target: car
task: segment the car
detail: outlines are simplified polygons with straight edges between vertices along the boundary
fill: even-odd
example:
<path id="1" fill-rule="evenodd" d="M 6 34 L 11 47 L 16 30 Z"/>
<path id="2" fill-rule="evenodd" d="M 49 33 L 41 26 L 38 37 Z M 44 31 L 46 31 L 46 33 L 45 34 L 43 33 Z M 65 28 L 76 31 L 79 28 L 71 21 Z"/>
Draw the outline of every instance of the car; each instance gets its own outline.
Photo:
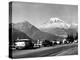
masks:
<path id="1" fill-rule="evenodd" d="M 46 47 L 52 46 L 54 44 L 52 42 L 48 40 L 44 40 L 42 43 L 43 46 Z"/>

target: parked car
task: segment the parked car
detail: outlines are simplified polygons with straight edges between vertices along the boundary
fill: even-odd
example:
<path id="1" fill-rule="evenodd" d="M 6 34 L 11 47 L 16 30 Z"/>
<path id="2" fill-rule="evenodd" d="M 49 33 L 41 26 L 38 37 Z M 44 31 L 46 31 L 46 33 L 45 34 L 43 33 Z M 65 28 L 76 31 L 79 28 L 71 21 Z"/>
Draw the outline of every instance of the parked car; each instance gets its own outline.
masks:
<path id="1" fill-rule="evenodd" d="M 42 43 L 43 46 L 45 47 L 52 46 L 54 44 L 52 42 L 48 40 L 44 40 Z"/>

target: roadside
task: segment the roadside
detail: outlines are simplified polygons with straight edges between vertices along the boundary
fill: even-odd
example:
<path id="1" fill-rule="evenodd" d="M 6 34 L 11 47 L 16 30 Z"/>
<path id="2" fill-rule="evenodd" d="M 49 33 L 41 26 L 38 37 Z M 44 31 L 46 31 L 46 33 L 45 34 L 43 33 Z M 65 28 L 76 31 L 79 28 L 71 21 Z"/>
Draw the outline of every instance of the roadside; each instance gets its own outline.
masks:
<path id="1" fill-rule="evenodd" d="M 43 47 L 43 48 L 39 48 L 39 49 L 33 49 L 33 50 L 18 50 L 18 51 L 13 52 L 13 58 L 22 58 L 22 57 L 25 58 L 25 57 L 43 57 L 43 56 L 55 56 L 58 55 L 59 53 L 62 53 L 62 51 L 65 51 L 72 48 L 75 48 L 76 47 L 76 49 L 77 49 L 77 47 L 78 45 L 77 44 L 65 44 L 65 45 L 58 45 L 53 47 L 53 46 L 52 47 Z M 77 51 L 77 50 L 76 50 Z M 52 54 L 52 55 L 51 55 Z"/>

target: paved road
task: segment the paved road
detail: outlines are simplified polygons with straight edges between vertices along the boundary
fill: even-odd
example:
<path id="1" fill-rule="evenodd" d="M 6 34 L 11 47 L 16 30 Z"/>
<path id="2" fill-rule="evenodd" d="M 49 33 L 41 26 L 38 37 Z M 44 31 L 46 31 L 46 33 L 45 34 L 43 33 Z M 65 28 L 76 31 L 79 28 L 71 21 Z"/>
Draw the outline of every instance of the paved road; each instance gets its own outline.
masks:
<path id="1" fill-rule="evenodd" d="M 64 52 L 65 51 L 72 49 L 76 47 L 78 47 L 78 45 L 76 44 L 70 44 L 66 45 L 60 45 L 53 47 L 55 46 L 50 47 L 46 47 L 32 50 L 20 50 L 13 52 L 13 56 L 12 54 L 13 58 L 28 58 L 31 57 L 29 58 L 34 57 L 38 57 L 51 56 L 55 56 L 60 54 Z"/>

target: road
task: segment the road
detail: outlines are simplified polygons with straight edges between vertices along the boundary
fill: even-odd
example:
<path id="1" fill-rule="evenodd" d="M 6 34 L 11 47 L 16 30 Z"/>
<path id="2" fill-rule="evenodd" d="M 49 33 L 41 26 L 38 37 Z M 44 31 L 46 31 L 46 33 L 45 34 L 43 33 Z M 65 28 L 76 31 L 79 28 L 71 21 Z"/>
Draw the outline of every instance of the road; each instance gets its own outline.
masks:
<path id="1" fill-rule="evenodd" d="M 68 54 L 65 53 L 69 53 L 73 51 L 73 53 L 69 54 L 71 55 L 78 54 L 78 47 L 77 49 L 78 45 L 76 44 L 68 44 L 66 45 L 60 45 L 49 47 L 45 47 L 37 49 L 27 50 L 22 50 L 14 51 L 12 55 L 14 59 L 15 58 L 28 58 L 35 57 L 39 57 L 52 56 L 56 56 L 65 55 L 70 55 Z M 75 49 L 75 53 L 74 51 Z"/>

